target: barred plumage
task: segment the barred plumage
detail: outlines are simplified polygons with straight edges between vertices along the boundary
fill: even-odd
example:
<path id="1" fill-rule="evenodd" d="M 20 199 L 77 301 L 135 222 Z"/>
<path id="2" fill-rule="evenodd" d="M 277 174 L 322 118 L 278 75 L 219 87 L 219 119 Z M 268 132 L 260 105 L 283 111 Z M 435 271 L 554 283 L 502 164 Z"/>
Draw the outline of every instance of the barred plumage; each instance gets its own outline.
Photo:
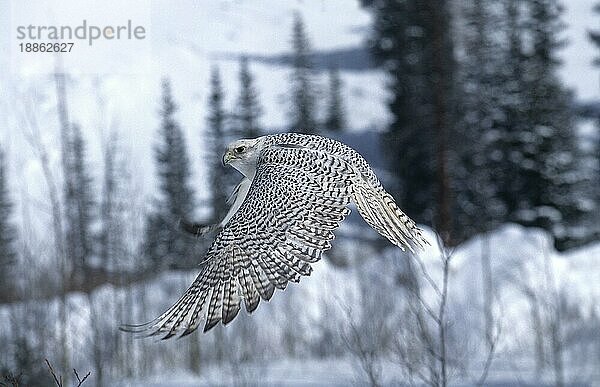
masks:
<path id="1" fill-rule="evenodd" d="M 395 245 L 403 249 L 422 248 L 427 242 L 414 222 L 398 208 L 390 194 L 385 191 L 372 169 L 360 154 L 348 146 L 337 141 L 319 136 L 286 133 L 236 141 L 228 149 L 223 160 L 236 168 L 245 176 L 236 191 L 236 198 L 203 262 L 199 274 L 191 286 L 177 302 L 163 314 L 149 323 L 136 326 L 122 326 L 124 330 L 153 335 L 157 334 L 167 338 L 177 335 L 183 336 L 195 331 L 203 320 L 205 333 L 219 323 L 228 324 L 238 315 L 243 300 L 247 312 L 251 313 L 256 309 L 261 299 L 268 302 L 276 288 L 285 289 L 289 281 L 296 282 L 313 271 L 310 264 L 319 260 L 324 252 L 329 249 L 334 238 L 333 232 L 349 213 L 348 205 L 353 202 L 366 222 Z"/>

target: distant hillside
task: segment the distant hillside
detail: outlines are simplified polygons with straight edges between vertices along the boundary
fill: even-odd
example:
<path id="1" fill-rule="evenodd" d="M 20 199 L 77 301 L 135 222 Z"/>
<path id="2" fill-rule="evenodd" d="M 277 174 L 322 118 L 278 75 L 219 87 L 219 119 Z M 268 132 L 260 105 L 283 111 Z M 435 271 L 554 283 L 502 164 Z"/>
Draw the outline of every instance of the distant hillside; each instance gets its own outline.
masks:
<path id="1" fill-rule="evenodd" d="M 347 47 L 315 52 L 312 57 L 314 65 L 315 71 L 326 71 L 331 68 L 336 68 L 343 71 L 368 71 L 376 67 L 366 47 L 356 46 L 354 47 Z M 246 55 L 249 60 L 268 65 L 283 66 L 287 67 L 292 65 L 292 58 L 291 54 L 285 53 L 286 54 L 266 55 Z M 230 53 L 226 53 L 215 56 L 220 59 L 238 59 L 241 54 Z"/>

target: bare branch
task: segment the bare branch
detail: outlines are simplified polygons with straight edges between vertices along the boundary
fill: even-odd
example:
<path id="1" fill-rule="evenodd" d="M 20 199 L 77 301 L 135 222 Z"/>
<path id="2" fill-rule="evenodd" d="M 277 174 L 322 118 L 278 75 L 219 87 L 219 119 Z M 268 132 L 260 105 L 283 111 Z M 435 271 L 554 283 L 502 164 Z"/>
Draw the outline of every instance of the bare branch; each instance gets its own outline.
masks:
<path id="1" fill-rule="evenodd" d="M 442 291 L 439 309 L 438 319 L 440 347 L 440 362 L 442 382 L 442 386 L 447 386 L 447 368 L 446 329 L 445 318 L 447 301 L 448 289 L 449 266 L 452 255 L 441 245 L 441 240 L 438 236 L 438 242 L 440 245 L 442 254 L 443 274 L 443 280 Z"/>
<path id="2" fill-rule="evenodd" d="M 51 364 L 48 360 L 49 359 L 45 359 L 45 361 L 53 378 L 55 382 L 57 387 L 63 387 L 62 381 L 62 377 L 59 379 L 56 374 Z"/>
<path id="3" fill-rule="evenodd" d="M 57 387 L 63 387 L 63 381 L 62 376 L 57 376 L 57 375 L 51 364 L 48 359 L 44 359 Z M 91 374 L 91 372 L 88 372 L 82 379 L 79 375 L 76 369 L 73 369 L 73 372 L 76 378 L 77 383 L 76 387 L 81 387 L 82 385 L 88 378 Z"/>
<path id="4" fill-rule="evenodd" d="M 80 387 L 90 375 L 92 373 L 90 372 L 89 372 L 85 375 L 83 379 L 81 379 L 76 369 L 73 369 L 73 371 L 76 377 L 77 381 L 78 382 L 77 387 Z"/>
<path id="5" fill-rule="evenodd" d="M 367 377 L 371 386 L 381 386 L 381 381 L 380 359 L 385 350 L 387 340 L 386 317 L 385 312 L 381 313 L 368 313 L 364 310 L 355 311 L 351 305 L 338 299 L 339 306 L 343 311 L 346 317 L 347 324 L 342 330 L 341 337 L 344 343 L 353 356 L 355 356 L 361 368 Z M 357 312 L 361 313 L 360 318 L 357 318 Z M 362 305 L 367 305 L 364 301 Z"/>
<path id="6" fill-rule="evenodd" d="M 480 376 L 478 380 L 475 384 L 477 386 L 483 386 L 487 378 L 490 369 L 497 345 L 501 332 L 501 326 L 498 324 L 496 332 L 492 339 L 489 343 L 489 348 L 485 363 L 484 362 L 484 367 Z"/>
<path id="7" fill-rule="evenodd" d="M 420 293 L 421 292 L 414 289 L 410 289 L 410 291 L 419 302 L 420 304 L 430 317 L 437 323 L 439 323 L 438 317 L 437 316 L 433 309 L 428 305 L 422 297 Z"/>
<path id="8" fill-rule="evenodd" d="M 448 385 L 449 369 L 451 363 L 448 358 L 448 330 L 449 326 L 446 320 L 450 279 L 450 265 L 452 260 L 453 252 L 445 247 L 441 238 L 437 235 L 437 240 L 440 252 L 441 278 L 437 281 L 432 277 L 423 261 L 416 255 L 411 255 L 409 262 L 416 262 L 416 270 L 423 276 L 425 285 L 433 289 L 434 301 L 428 302 L 423 297 L 419 281 L 415 281 L 416 286 L 407 288 L 410 295 L 408 302 L 408 308 L 415 318 L 415 332 L 413 332 L 414 342 L 404 343 L 397 342 L 397 351 L 399 355 L 400 363 L 410 376 L 415 376 L 425 384 L 438 387 Z M 417 273 L 411 270 L 412 275 L 416 277 Z M 412 359 L 412 354 L 416 354 L 417 358 Z"/>
<path id="9" fill-rule="evenodd" d="M 441 292 L 435 281 L 430 275 L 424 263 L 417 254 L 410 254 L 410 256 L 418 265 L 424 278 L 426 279 L 428 283 L 432 288 L 434 290 L 438 297 L 441 296 Z"/>

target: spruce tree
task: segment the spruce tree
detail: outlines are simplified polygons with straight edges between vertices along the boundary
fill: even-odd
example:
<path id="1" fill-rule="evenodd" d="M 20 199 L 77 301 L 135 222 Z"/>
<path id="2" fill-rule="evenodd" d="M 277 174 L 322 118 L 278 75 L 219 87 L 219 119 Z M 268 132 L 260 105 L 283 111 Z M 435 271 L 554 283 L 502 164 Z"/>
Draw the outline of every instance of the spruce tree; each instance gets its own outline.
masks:
<path id="1" fill-rule="evenodd" d="M 227 144 L 233 139 L 226 127 L 227 121 L 227 115 L 224 109 L 224 96 L 219 69 L 213 66 L 210 79 L 210 93 L 208 103 L 208 111 L 206 141 L 208 168 L 211 197 L 212 219 L 213 223 L 218 222 L 224 217 L 228 209 L 227 200 L 234 184 L 234 175 L 230 168 L 225 169 L 222 164 L 222 157 Z"/>
<path id="2" fill-rule="evenodd" d="M 121 226 L 114 223 L 116 212 L 116 194 L 118 190 L 118 186 L 116 172 L 116 138 L 113 133 L 106 145 L 103 154 L 104 163 L 103 174 L 103 178 L 102 197 L 100 205 L 100 219 L 102 227 L 99 237 L 99 256 L 103 266 L 112 269 L 111 264 L 111 257 L 116 257 L 115 245 L 114 241 L 115 231 L 119 234 L 119 230 L 114 230 Z"/>
<path id="3" fill-rule="evenodd" d="M 102 266 L 114 270 L 131 261 L 125 253 L 127 237 L 125 234 L 127 211 L 123 211 L 127 206 L 127 199 L 125 198 L 126 182 L 130 178 L 128 170 L 124 162 L 117 131 L 110 134 L 103 151 L 103 173 L 102 196 L 100 204 L 100 216 L 101 228 L 98 239 L 99 255 Z"/>
<path id="4" fill-rule="evenodd" d="M 370 40 L 371 49 L 378 64 L 388 71 L 390 78 L 389 86 L 390 96 L 388 108 L 392 116 L 390 124 L 385 135 L 385 149 L 395 180 L 390 187 L 394 195 L 408 215 L 420 223 L 424 222 L 431 223 L 433 215 L 432 211 L 434 198 L 433 185 L 435 170 L 432 124 L 430 110 L 424 111 L 426 106 L 419 103 L 424 97 L 425 90 L 421 84 L 424 79 L 421 63 L 423 59 L 422 47 L 425 43 L 420 19 L 414 18 L 413 33 L 408 33 L 415 10 L 412 4 L 406 1 L 381 0 L 372 3 L 374 18 L 373 35 Z M 426 121 L 420 121 L 421 116 Z"/>
<path id="5" fill-rule="evenodd" d="M 557 247 L 564 248 L 574 241 L 570 229 L 581 220 L 582 210 L 579 206 L 577 190 L 581 182 L 580 159 L 573 113 L 571 109 L 572 94 L 564 88 L 558 76 L 558 68 L 560 64 L 557 53 L 562 44 L 559 35 L 564 26 L 561 20 L 562 6 L 555 0 L 533 0 L 529 2 L 527 30 L 534 46 L 525 61 L 524 76 L 525 92 L 524 96 L 525 108 L 524 115 L 528 126 L 518 132 L 516 155 L 519 160 L 519 167 L 521 195 L 513 216 L 520 223 L 544 228 L 550 231 L 556 238 Z"/>
<path id="6" fill-rule="evenodd" d="M 237 133 L 240 137 L 247 138 L 254 138 L 260 136 L 262 132 L 259 121 L 262 114 L 262 109 L 260 105 L 258 93 L 254 84 L 254 80 L 249 68 L 247 57 L 242 57 L 240 61 L 239 81 L 240 83 L 240 93 L 237 104 L 237 112 L 235 117 L 237 124 Z"/>
<path id="7" fill-rule="evenodd" d="M 462 91 L 460 124 L 456 127 L 460 140 L 455 144 L 454 163 L 454 190 L 456 197 L 456 237 L 461 240 L 476 233 L 484 232 L 492 228 L 506 216 L 505 204 L 500 200 L 498 177 L 503 173 L 499 163 L 502 159 L 501 148 L 501 140 L 504 129 L 502 114 L 498 107 L 502 106 L 506 78 L 504 74 L 504 45 L 496 36 L 496 31 L 501 30 L 501 16 L 490 1 L 471 0 L 464 3 L 463 13 L 465 24 L 460 38 L 464 45 L 464 53 L 459 72 Z"/>
<path id="8" fill-rule="evenodd" d="M 94 251 L 94 242 L 92 228 L 94 217 L 95 203 L 93 189 L 93 180 L 88 170 L 88 165 L 86 145 L 82 135 L 80 126 L 76 125 L 71 125 L 71 142 L 69 147 L 70 159 L 70 171 L 72 187 L 71 197 L 73 209 L 70 213 L 72 217 L 68 219 L 68 224 L 69 228 L 67 238 L 71 240 L 72 250 L 73 255 L 72 260 L 75 264 L 76 270 L 84 270 L 89 267 L 91 258 Z"/>
<path id="9" fill-rule="evenodd" d="M 146 253 L 154 266 L 177 268 L 184 268 L 193 267 L 196 258 L 192 252 L 194 238 L 183 233 L 178 226 L 179 222 L 192 216 L 194 209 L 194 193 L 189 181 L 191 176 L 190 165 L 183 133 L 175 118 L 177 107 L 173 99 L 169 80 L 164 80 L 162 84 L 162 104 L 160 112 L 161 120 L 159 135 L 160 139 L 154 149 L 157 173 L 159 182 L 159 195 L 155 202 L 154 211 L 147 217 L 146 230 Z"/>
<path id="10" fill-rule="evenodd" d="M 496 145 L 489 154 L 496 166 L 492 175 L 498 191 L 498 195 L 504 207 L 504 213 L 499 221 L 515 221 L 513 214 L 518 206 L 524 190 L 524 181 L 520 173 L 521 159 L 518 155 L 523 132 L 528 130 L 528 124 L 525 112 L 526 100 L 525 96 L 527 87 L 525 72 L 527 54 L 524 53 L 523 42 L 526 31 L 522 22 L 523 17 L 519 0 L 505 0 L 501 12 L 506 22 L 500 27 L 504 32 L 504 38 L 503 42 L 506 48 L 502 54 L 500 62 L 501 72 L 497 80 L 501 85 L 498 94 L 498 106 L 499 118 L 497 122 L 498 131 L 495 141 Z"/>
<path id="11" fill-rule="evenodd" d="M 148 260 L 145 265 L 154 269 L 159 269 L 169 267 L 171 263 L 172 257 L 171 249 L 168 244 L 168 242 L 171 232 L 169 228 L 175 228 L 173 224 L 169 224 L 161 215 L 158 211 L 151 209 L 146 215 L 144 230 L 144 238 L 143 249 L 144 255 Z"/>
<path id="12" fill-rule="evenodd" d="M 338 132 L 344 129 L 346 124 L 345 119 L 345 112 L 343 104 L 342 89 L 342 82 L 337 68 L 331 68 L 329 72 L 329 90 L 327 110 L 327 114 L 324 125 L 324 128 L 332 132 Z"/>
<path id="13" fill-rule="evenodd" d="M 454 138 L 455 70 L 450 29 L 450 15 L 448 2 L 444 0 L 412 1 L 381 0 L 366 3 L 373 9 L 374 21 L 371 49 L 377 62 L 388 72 L 390 80 L 389 87 L 391 96 L 388 107 L 392 117 L 385 139 L 386 152 L 396 181 L 392 191 L 408 214 L 418 222 L 433 224 L 446 238 L 450 232 L 450 203 L 448 157 L 449 139 Z"/>
<path id="14" fill-rule="evenodd" d="M 12 217 L 13 205 L 9 197 L 7 167 L 2 149 L 0 147 L 0 283 L 5 285 L 11 282 L 10 269 L 15 263 L 17 256 L 16 248 L 17 230 L 11 222 Z"/>
<path id="15" fill-rule="evenodd" d="M 597 188 L 600 187 L 600 116 L 596 122 L 597 130 L 597 137 L 595 146 L 592 152 L 592 170 L 591 183 L 589 186 L 590 196 L 595 203 L 590 215 L 592 228 L 597 238 L 600 234 L 600 225 L 597 220 L 600 218 L 600 190 Z M 594 59 L 594 65 L 600 69 L 600 30 L 594 30 L 589 32 L 589 38 L 598 50 L 598 54 Z M 593 10 L 600 18 L 600 2 L 595 4 Z"/>
<path id="16" fill-rule="evenodd" d="M 467 24 L 465 38 L 467 54 L 461 70 L 464 89 L 462 107 L 465 111 L 461 125 L 462 137 L 475 139 L 473 152 L 462 152 L 456 170 L 463 172 L 464 179 L 457 179 L 460 208 L 461 225 L 467 232 L 470 225 L 487 229 L 500 222 L 510 221 L 547 229 L 556 237 L 559 247 L 566 247 L 569 242 L 569 228 L 578 224 L 582 211 L 573 194 L 581 188 L 582 177 L 579 153 L 570 106 L 572 96 L 562 85 L 557 76 L 558 60 L 556 54 L 561 45 L 558 35 L 562 28 L 559 3 L 552 0 L 534 0 L 524 3 L 517 0 L 504 0 L 501 8 L 487 1 L 474 1 L 469 3 L 466 14 Z"/>
<path id="17" fill-rule="evenodd" d="M 310 134 L 315 133 L 317 129 L 317 125 L 315 117 L 316 112 L 315 93 L 313 82 L 313 71 L 312 54 L 309 40 L 306 34 L 304 23 L 299 13 L 295 13 L 294 20 L 292 37 L 293 57 L 293 68 L 291 78 L 291 108 L 290 112 L 291 126 L 291 131 Z"/>

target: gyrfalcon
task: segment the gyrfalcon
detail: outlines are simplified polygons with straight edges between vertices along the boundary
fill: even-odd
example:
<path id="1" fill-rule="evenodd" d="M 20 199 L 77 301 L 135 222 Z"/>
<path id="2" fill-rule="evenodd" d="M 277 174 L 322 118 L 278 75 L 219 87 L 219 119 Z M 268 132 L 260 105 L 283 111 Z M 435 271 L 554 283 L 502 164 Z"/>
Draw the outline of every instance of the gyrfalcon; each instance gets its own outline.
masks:
<path id="1" fill-rule="evenodd" d="M 335 230 L 349 213 L 348 205 L 352 202 L 367 223 L 392 243 L 402 249 L 422 248 L 428 243 L 415 223 L 399 209 L 393 198 L 382 186 L 369 164 L 357 151 L 342 143 L 325 137 L 292 133 L 285 133 L 235 141 L 229 145 L 223 157 L 224 164 L 229 164 L 243 174 L 244 178 L 235 190 L 235 199 L 230 210 L 218 227 L 219 231 L 200 266 L 200 272 L 193 283 L 176 303 L 155 320 L 142 325 L 125 325 L 122 330 L 153 335 L 162 335 L 164 339 L 174 336 L 184 336 L 196 330 L 203 320 L 205 333 L 219 323 L 227 324 L 237 316 L 243 300 L 247 313 L 253 312 L 262 300 L 269 300 L 276 289 L 284 289 L 289 281 L 299 282 L 300 278 L 311 274 L 311 264 L 319 260 L 324 252 L 330 249 Z"/>

